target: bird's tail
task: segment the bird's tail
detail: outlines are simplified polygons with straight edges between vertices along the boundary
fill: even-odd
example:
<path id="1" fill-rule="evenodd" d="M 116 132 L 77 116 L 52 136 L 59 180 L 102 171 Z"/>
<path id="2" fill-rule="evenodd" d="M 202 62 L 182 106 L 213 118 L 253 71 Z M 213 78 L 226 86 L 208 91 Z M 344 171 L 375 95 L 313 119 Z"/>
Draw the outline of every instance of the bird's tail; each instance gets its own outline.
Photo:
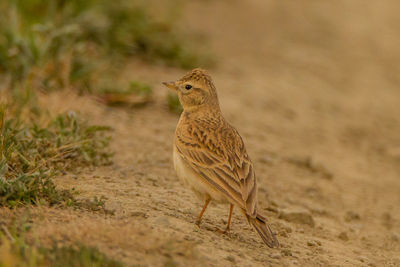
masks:
<path id="1" fill-rule="evenodd" d="M 251 217 L 247 215 L 250 224 L 253 226 L 267 246 L 271 248 L 275 248 L 279 247 L 279 243 L 276 237 L 274 231 L 273 233 L 271 229 L 263 216 L 257 214 L 256 218 L 251 218 Z"/>

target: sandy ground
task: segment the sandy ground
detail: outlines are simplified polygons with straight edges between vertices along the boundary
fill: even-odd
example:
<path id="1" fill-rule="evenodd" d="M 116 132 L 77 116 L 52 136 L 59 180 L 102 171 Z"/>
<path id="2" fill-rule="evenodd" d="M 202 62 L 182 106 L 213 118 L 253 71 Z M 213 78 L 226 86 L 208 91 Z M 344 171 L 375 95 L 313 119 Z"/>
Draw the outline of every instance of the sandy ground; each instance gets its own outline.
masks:
<path id="1" fill-rule="evenodd" d="M 228 237 L 213 230 L 226 224 L 229 206 L 210 206 L 199 229 L 194 222 L 202 206 L 193 193 L 180 185 L 172 166 L 172 140 L 178 116 L 168 112 L 165 101 L 167 90 L 160 85 L 161 81 L 179 78 L 185 73 L 181 70 L 147 65 L 133 61 L 123 72 L 124 79 L 140 79 L 154 85 L 155 101 L 142 109 L 130 110 L 107 108 L 85 97 L 78 98 L 67 92 L 47 96 L 43 101 L 53 111 L 74 108 L 80 110 L 95 123 L 111 125 L 114 129 L 112 147 L 116 153 L 114 165 L 92 169 L 57 178 L 59 187 L 75 187 L 83 197 L 106 196 L 106 208 L 114 211 L 114 215 L 48 208 L 36 208 L 31 211 L 36 236 L 43 244 L 52 240 L 79 241 L 99 247 L 102 252 L 133 266 L 400 266 L 400 75 L 400 36 L 398 11 L 400 6 L 397 1 L 307 1 L 300 3 L 256 0 L 242 1 L 193 1 L 185 5 L 182 20 L 185 28 L 205 35 L 218 60 L 218 67 L 210 71 L 218 90 L 223 113 L 242 135 L 255 167 L 259 186 L 259 206 L 277 233 L 282 246 L 278 249 L 268 249 L 238 211 L 233 216 L 231 233 Z"/>

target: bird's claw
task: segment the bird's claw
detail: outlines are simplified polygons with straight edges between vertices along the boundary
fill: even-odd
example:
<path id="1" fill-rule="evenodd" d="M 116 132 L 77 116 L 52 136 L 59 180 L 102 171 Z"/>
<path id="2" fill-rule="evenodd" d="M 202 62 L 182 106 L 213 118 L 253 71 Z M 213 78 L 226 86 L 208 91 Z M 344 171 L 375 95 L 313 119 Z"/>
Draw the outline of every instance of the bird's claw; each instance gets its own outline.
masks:
<path id="1" fill-rule="evenodd" d="M 216 226 L 215 231 L 221 233 L 222 234 L 229 235 L 230 233 L 230 228 L 226 228 L 225 230 L 222 230 L 217 227 Z"/>
<path id="2" fill-rule="evenodd" d="M 201 222 L 196 220 L 195 224 L 200 228 L 200 224 Z"/>

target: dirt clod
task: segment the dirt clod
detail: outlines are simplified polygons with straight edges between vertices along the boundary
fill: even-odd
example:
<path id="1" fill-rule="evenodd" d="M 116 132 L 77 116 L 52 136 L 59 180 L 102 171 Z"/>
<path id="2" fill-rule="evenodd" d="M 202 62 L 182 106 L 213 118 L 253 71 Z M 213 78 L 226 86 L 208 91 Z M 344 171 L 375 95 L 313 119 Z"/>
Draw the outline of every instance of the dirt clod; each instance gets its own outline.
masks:
<path id="1" fill-rule="evenodd" d="M 282 256 L 278 253 L 275 253 L 270 256 L 270 257 L 274 259 L 280 259 L 281 257 Z"/>
<path id="2" fill-rule="evenodd" d="M 287 161 L 288 162 L 297 166 L 308 170 L 312 173 L 318 174 L 319 175 L 323 178 L 330 180 L 333 178 L 333 173 L 327 169 L 323 163 L 318 161 L 314 158 L 310 156 L 291 156 L 286 159 Z"/>
<path id="3" fill-rule="evenodd" d="M 131 212 L 130 215 L 133 217 L 137 217 L 148 218 L 148 216 L 145 212 L 137 211 L 133 211 L 135 212 Z"/>
<path id="4" fill-rule="evenodd" d="M 234 256 L 230 255 L 226 257 L 227 260 L 234 263 L 236 261 Z"/>
<path id="5" fill-rule="evenodd" d="M 280 219 L 283 219 L 289 222 L 308 225 L 314 228 L 315 224 L 315 223 L 311 213 L 305 210 L 300 209 L 296 209 L 290 210 L 292 209 L 289 209 L 285 210 L 281 210 L 279 216 Z"/>
<path id="6" fill-rule="evenodd" d="M 348 236 L 346 232 L 341 232 L 338 236 L 338 238 L 344 241 L 348 241 L 349 240 Z"/>
<path id="7" fill-rule="evenodd" d="M 292 251 L 289 249 L 282 249 L 281 252 L 282 255 L 285 256 L 292 256 Z"/>
<path id="8" fill-rule="evenodd" d="M 391 237 L 392 241 L 399 242 L 400 242 L 400 234 L 398 233 L 393 233 Z"/>
<path id="9" fill-rule="evenodd" d="M 344 219 L 346 222 L 359 221 L 361 218 L 359 214 L 353 211 L 349 211 L 344 215 Z"/>

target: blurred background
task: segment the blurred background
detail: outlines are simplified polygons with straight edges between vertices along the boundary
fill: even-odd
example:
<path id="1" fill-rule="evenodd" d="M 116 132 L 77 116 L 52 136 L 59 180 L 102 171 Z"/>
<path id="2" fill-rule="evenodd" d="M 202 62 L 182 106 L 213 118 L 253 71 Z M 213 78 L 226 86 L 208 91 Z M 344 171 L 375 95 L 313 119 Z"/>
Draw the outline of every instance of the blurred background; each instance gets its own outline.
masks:
<path id="1" fill-rule="evenodd" d="M 317 1 L 207 0 L 140 1 L 72 0 L 2 0 L 0 4 L 0 201 L 0 266 L 231 266 L 361 266 L 400 266 L 400 233 L 400 45 L 400 2 L 392 0 Z M 192 225 L 201 205 L 176 179 L 171 158 L 174 129 L 182 109 L 175 94 L 162 87 L 161 82 L 178 79 L 195 66 L 207 69 L 215 82 L 224 115 L 241 133 L 254 164 L 259 184 L 259 206 L 268 218 L 282 245 L 280 249 L 268 251 L 239 214 L 234 215 L 232 234 L 228 237 L 213 232 L 214 226 L 226 223 L 227 207 L 215 206 L 208 210 L 201 228 Z"/>

